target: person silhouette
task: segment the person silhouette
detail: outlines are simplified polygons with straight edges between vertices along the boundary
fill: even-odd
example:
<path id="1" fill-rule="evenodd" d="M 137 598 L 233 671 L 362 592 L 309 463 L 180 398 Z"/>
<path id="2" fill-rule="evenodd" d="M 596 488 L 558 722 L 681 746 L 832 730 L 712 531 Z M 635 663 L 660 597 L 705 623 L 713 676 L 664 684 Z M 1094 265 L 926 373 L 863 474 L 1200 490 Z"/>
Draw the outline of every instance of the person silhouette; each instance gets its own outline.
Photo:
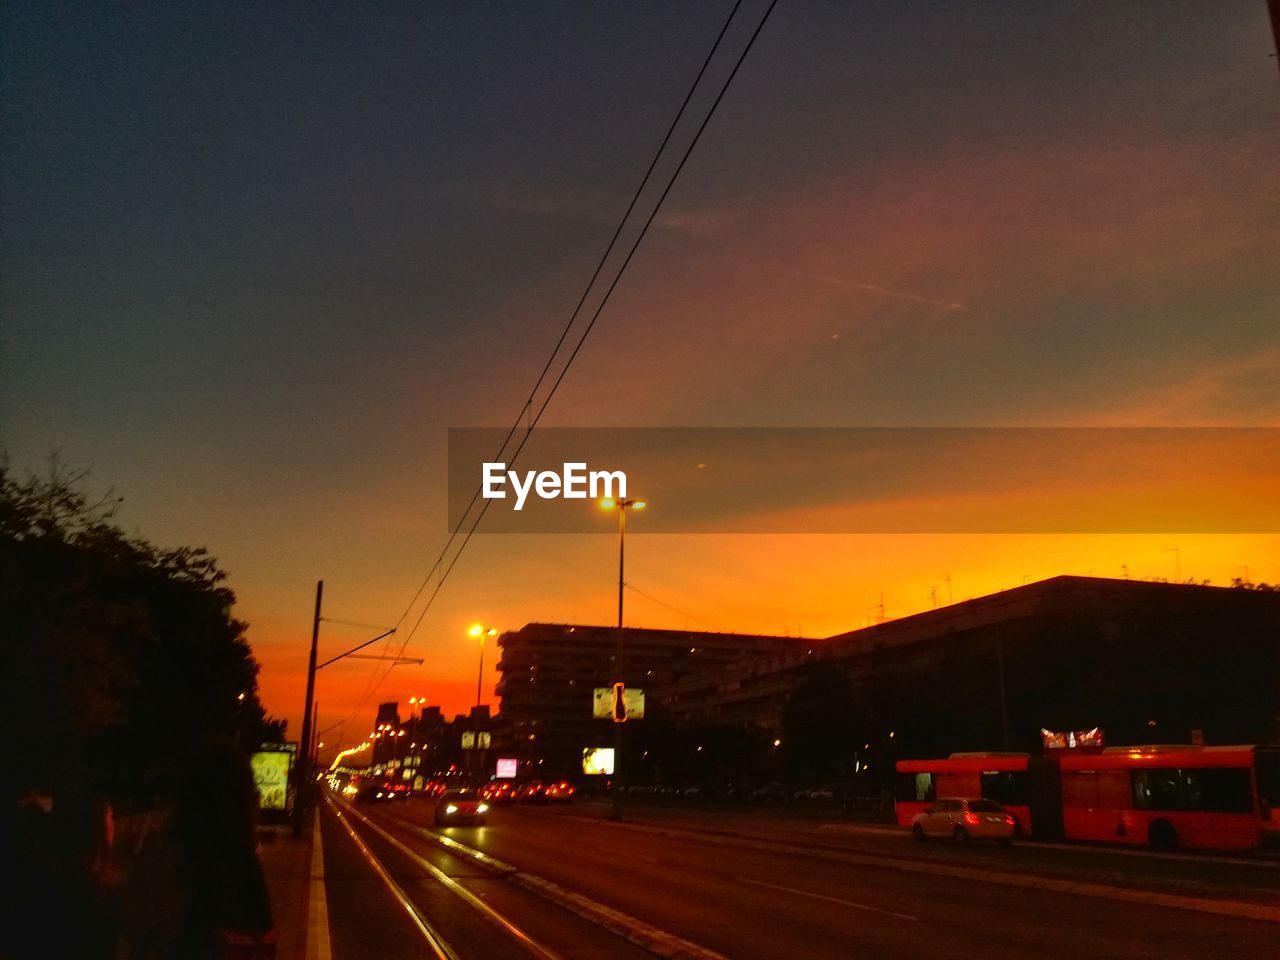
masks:
<path id="1" fill-rule="evenodd" d="M 256 793 L 248 760 L 232 747 L 210 747 L 193 754 L 176 797 L 174 829 L 179 851 L 178 870 L 186 895 L 185 913 L 180 926 L 176 955 L 193 960 L 209 958 L 274 956 L 275 933 L 265 877 L 257 852 L 255 828 Z"/>

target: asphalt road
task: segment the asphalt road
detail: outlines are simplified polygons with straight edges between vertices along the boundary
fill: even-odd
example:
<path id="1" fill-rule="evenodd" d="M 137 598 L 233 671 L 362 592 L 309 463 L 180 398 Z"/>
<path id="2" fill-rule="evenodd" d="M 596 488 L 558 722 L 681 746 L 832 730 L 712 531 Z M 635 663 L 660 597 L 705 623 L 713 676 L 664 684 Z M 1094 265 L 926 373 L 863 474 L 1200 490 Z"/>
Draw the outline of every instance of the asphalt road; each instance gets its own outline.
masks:
<path id="1" fill-rule="evenodd" d="M 402 849 L 359 818 L 363 808 L 343 813 L 339 807 L 325 803 L 320 809 L 331 949 L 334 960 L 393 960 L 400 958 L 456 957 L 460 960 L 527 960 L 532 956 L 548 960 L 651 960 L 652 955 L 568 911 L 562 909 L 474 864 L 469 858 L 452 855 L 435 844 L 408 837 L 411 853 Z M 467 900 L 428 867 L 433 868 L 484 905 L 488 913 Z M 379 869 L 399 888 L 399 896 L 391 890 Z M 367 849 L 367 854 L 352 837 L 348 825 Z M 412 917 L 401 896 L 418 916 Z"/>
<path id="2" fill-rule="evenodd" d="M 626 809 L 627 821 L 661 827 L 750 837 L 787 844 L 1001 870 L 1023 871 L 1036 876 L 1112 884 L 1181 895 L 1229 898 L 1280 904 L 1280 863 L 1274 858 L 1248 854 L 1232 856 L 1188 852 L 1168 853 L 1106 845 L 1020 843 L 1011 851 L 991 846 L 958 847 L 946 842 L 915 843 L 907 831 L 888 824 L 859 824 L 846 821 L 805 819 L 763 811 L 748 813 L 630 801 Z M 547 814 L 599 820 L 607 818 L 608 804 L 596 801 L 577 802 L 567 805 L 547 805 L 530 809 Z"/>
<path id="3" fill-rule="evenodd" d="M 801 849 L 749 849 L 688 832 L 674 837 L 537 809 L 500 807 L 486 827 L 434 829 L 426 802 L 415 800 L 392 806 L 358 809 L 412 852 L 456 878 L 542 947 L 561 957 L 636 957 L 648 955 L 603 929 L 440 846 L 428 834 L 440 833 L 643 922 L 730 958 L 962 957 L 1095 958 L 1273 956 L 1280 925 L 1202 912 L 1036 889 L 1037 866 L 1020 851 L 907 846 L 887 835 L 873 843 L 899 845 L 878 851 L 875 864 L 840 862 Z M 334 958 L 429 956 L 423 938 L 330 811 L 323 822 Z M 529 956 L 533 949 L 428 876 L 422 865 L 350 814 L 347 819 L 460 957 Z M 1268 867 L 1212 864 L 1224 874 L 1212 882 L 1226 898 L 1237 881 L 1244 900 L 1273 905 Z M 920 872 L 920 862 L 1001 871 L 1008 867 L 1026 871 L 1028 885 L 988 882 L 979 875 L 950 876 Z M 1115 854 L 1060 851 L 1054 865 L 1060 873 L 1106 874 Z M 1126 859 L 1129 873 L 1147 871 L 1167 886 L 1169 863 L 1184 872 L 1182 861 Z M 1034 858 L 1053 857 L 1054 851 L 1034 851 Z"/>

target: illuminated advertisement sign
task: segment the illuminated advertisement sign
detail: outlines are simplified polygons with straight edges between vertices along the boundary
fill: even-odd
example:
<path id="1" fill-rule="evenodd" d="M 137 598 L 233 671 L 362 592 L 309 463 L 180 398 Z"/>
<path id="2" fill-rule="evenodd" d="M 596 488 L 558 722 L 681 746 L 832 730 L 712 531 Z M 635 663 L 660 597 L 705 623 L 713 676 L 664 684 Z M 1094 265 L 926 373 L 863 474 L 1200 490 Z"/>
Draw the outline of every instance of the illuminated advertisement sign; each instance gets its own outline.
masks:
<path id="1" fill-rule="evenodd" d="M 517 776 L 518 762 L 517 758 L 498 758 L 496 762 L 496 778 L 505 779 L 515 778 Z"/>
<path id="2" fill-rule="evenodd" d="M 273 750 L 253 752 L 250 760 L 255 786 L 259 795 L 261 810 L 286 810 L 289 772 L 293 753 Z"/>
<path id="3" fill-rule="evenodd" d="M 1071 749 L 1085 747 L 1102 747 L 1104 743 L 1104 736 L 1101 728 L 1096 727 L 1086 730 L 1058 732 L 1041 728 L 1043 746 L 1047 749 Z"/>
<path id="4" fill-rule="evenodd" d="M 613 775 L 615 764 L 615 752 L 613 747 L 595 747 L 584 749 L 582 764 L 583 773 L 589 775 Z"/>
<path id="5" fill-rule="evenodd" d="M 630 719 L 638 720 L 644 718 L 645 698 L 643 688 L 626 688 L 615 684 L 613 687 L 593 688 L 593 717 L 597 719 L 608 719 L 619 721 Z M 619 702 L 617 692 L 621 687 L 621 702 Z"/>

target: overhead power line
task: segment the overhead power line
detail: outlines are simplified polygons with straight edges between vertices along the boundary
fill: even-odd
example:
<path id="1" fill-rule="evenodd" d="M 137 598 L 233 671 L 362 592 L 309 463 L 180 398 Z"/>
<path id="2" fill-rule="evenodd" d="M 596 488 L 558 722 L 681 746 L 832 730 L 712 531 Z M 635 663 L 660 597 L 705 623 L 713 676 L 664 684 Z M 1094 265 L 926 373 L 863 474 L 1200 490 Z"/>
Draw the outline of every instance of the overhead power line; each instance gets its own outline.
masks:
<path id="1" fill-rule="evenodd" d="M 628 582 L 624 584 L 626 589 L 655 604 L 690 620 L 715 630 L 717 626 L 707 621 L 661 600 Z"/>
<path id="2" fill-rule="evenodd" d="M 502 462 L 507 446 L 532 406 L 536 396 L 614 249 L 659 162 L 744 0 L 736 0 L 657 149 L 605 249 L 564 326 L 526 399 L 491 462 Z M 404 623 L 433 576 L 440 567 L 479 499 L 482 487 L 478 486 L 448 537 L 439 555 L 428 571 L 396 623 L 397 629 Z M 369 676 L 353 714 L 361 709 L 387 675 L 379 677 L 376 666 Z M 402 649 L 416 630 L 421 616 L 405 638 Z M 382 651 L 385 655 L 392 640 L 388 639 Z"/>
<path id="3" fill-rule="evenodd" d="M 609 285 L 511 456 L 506 461 L 509 465 L 515 462 L 538 424 L 604 309 L 671 190 L 778 2 L 771 0 L 684 152 Z M 648 183 L 650 178 L 742 3 L 737 0 L 693 82 L 611 239 L 527 399 L 494 459 L 500 460 L 546 378 Z M 437 597 L 487 511 L 491 501 L 485 499 L 455 553 L 443 571 L 412 627 L 403 637 L 397 657 L 402 654 Z M 409 613 L 444 560 L 471 512 L 479 500 L 481 489 L 479 484 L 466 509 L 460 517 L 440 554 L 397 623 L 397 627 L 406 620 Z M 357 714 L 389 674 L 389 669 L 367 687 L 352 715 Z"/>

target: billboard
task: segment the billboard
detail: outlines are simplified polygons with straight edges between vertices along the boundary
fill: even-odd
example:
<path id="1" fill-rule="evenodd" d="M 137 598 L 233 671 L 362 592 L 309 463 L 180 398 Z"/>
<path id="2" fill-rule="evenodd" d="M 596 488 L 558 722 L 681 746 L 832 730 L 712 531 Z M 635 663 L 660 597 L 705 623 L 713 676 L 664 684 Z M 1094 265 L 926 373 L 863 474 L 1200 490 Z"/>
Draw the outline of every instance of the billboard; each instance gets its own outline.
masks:
<path id="1" fill-rule="evenodd" d="M 516 758 L 498 758 L 496 762 L 496 768 L 495 777 L 501 779 L 509 779 L 517 777 L 518 761 Z"/>
<path id="2" fill-rule="evenodd" d="M 1041 728 L 1042 743 L 1045 749 L 1071 749 L 1085 747 L 1093 747 L 1100 748 L 1104 746 L 1104 734 L 1101 728 L 1096 727 L 1085 730 L 1057 732 Z"/>
<path id="3" fill-rule="evenodd" d="M 643 688 L 627 688 L 617 683 L 611 687 L 593 688 L 593 717 L 597 719 L 611 719 L 619 722 L 629 719 L 644 719 L 645 698 Z M 621 688 L 621 703 L 618 703 L 617 692 Z"/>
<path id="4" fill-rule="evenodd" d="M 590 747 L 583 750 L 582 768 L 585 775 L 613 775 L 615 766 L 615 752 L 613 747 Z"/>
<path id="5" fill-rule="evenodd" d="M 250 760 L 255 786 L 259 796 L 261 810 L 286 810 L 289 774 L 293 753 L 282 750 L 264 750 L 253 753 Z"/>

